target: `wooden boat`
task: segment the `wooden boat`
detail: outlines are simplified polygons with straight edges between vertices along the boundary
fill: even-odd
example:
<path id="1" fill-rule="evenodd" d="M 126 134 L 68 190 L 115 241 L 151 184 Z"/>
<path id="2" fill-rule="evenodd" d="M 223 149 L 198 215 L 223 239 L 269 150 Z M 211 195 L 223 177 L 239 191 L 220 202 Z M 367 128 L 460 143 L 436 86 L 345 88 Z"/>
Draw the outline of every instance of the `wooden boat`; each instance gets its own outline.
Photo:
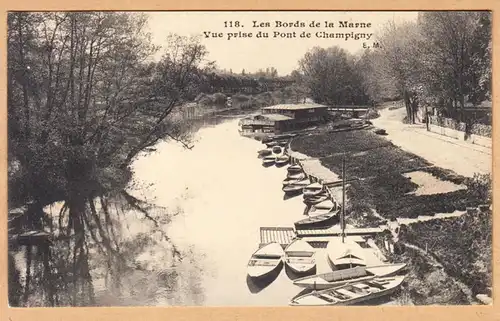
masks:
<path id="1" fill-rule="evenodd" d="M 270 166 L 274 164 L 275 164 L 276 158 L 276 156 L 268 156 L 264 157 L 263 161 L 263 165 L 266 166 Z"/>
<path id="2" fill-rule="evenodd" d="M 321 184 L 317 182 L 314 183 L 309 185 L 304 188 L 303 193 L 304 197 L 308 197 L 315 196 L 321 194 L 324 190 L 324 186 Z"/>
<path id="3" fill-rule="evenodd" d="M 325 190 L 320 193 L 314 196 L 303 196 L 304 200 L 304 203 L 307 205 L 313 205 L 324 202 L 330 198 L 330 196 Z"/>
<path id="4" fill-rule="evenodd" d="M 289 139 L 293 138 L 297 136 L 297 134 L 282 134 L 278 135 L 276 135 L 275 134 L 274 139 Z"/>
<path id="5" fill-rule="evenodd" d="M 283 181 L 283 186 L 286 186 L 295 184 L 302 181 L 306 179 L 306 175 L 304 174 L 295 179 L 292 179 L 288 178 Z"/>
<path id="6" fill-rule="evenodd" d="M 292 174 L 299 173 L 303 173 L 302 167 L 300 165 L 294 164 L 296 165 L 292 165 L 287 168 L 287 172 Z"/>
<path id="7" fill-rule="evenodd" d="M 338 209 L 338 204 L 334 201 L 328 199 L 324 201 L 311 206 L 310 211 L 309 209 L 308 214 L 311 216 L 315 216 L 320 215 L 327 214 Z"/>
<path id="8" fill-rule="evenodd" d="M 295 229 L 311 229 L 322 228 L 333 225 L 337 223 L 339 219 L 339 210 L 333 211 L 323 214 L 308 217 L 308 218 L 298 221 L 294 223 Z"/>
<path id="9" fill-rule="evenodd" d="M 406 263 L 399 263 L 395 264 L 389 264 L 373 266 L 359 266 L 347 269 L 338 270 L 330 272 L 298 278 L 293 281 L 295 285 L 306 288 L 316 290 L 320 290 L 343 285 L 347 283 L 350 283 L 368 280 L 377 277 L 385 277 L 395 275 L 406 267 Z"/>
<path id="10" fill-rule="evenodd" d="M 305 177 L 305 173 L 303 172 L 298 172 L 294 173 L 289 173 L 287 174 L 287 178 L 294 179 L 300 179 L 301 177 Z"/>
<path id="11" fill-rule="evenodd" d="M 265 143 L 268 148 L 271 148 L 276 146 L 279 144 L 275 141 L 270 141 L 272 142 Z"/>
<path id="12" fill-rule="evenodd" d="M 285 248 L 285 264 L 292 270 L 297 273 L 306 273 L 310 272 L 314 270 L 316 266 L 315 253 L 315 249 L 305 241 L 300 239 L 296 239 Z"/>
<path id="13" fill-rule="evenodd" d="M 366 266 L 363 250 L 359 244 L 347 238 L 343 240 L 339 237 L 340 238 L 334 238 L 329 241 L 326 249 L 328 256 L 329 263 L 335 266 L 336 269 L 351 268 L 357 266 Z"/>
<path id="14" fill-rule="evenodd" d="M 258 152 L 258 156 L 262 158 L 263 157 L 268 156 L 272 154 L 272 150 L 270 149 L 262 149 L 264 150 L 259 150 Z"/>
<path id="15" fill-rule="evenodd" d="M 273 137 L 266 137 L 264 138 L 260 141 L 264 144 L 266 144 L 274 141 L 276 139 Z"/>
<path id="16" fill-rule="evenodd" d="M 281 266 L 284 253 L 282 246 L 278 242 L 273 242 L 265 245 L 252 254 L 252 256 L 248 263 L 247 272 L 250 277 L 255 278 L 260 278 L 265 276 L 269 274 L 277 269 Z"/>
<path id="17" fill-rule="evenodd" d="M 282 189 L 285 193 L 290 194 L 297 193 L 301 193 L 304 187 L 310 184 L 310 183 L 309 179 L 303 179 L 305 180 L 298 181 L 291 184 L 285 185 Z"/>
<path id="18" fill-rule="evenodd" d="M 289 162 L 290 158 L 288 155 L 282 155 L 276 158 L 276 165 L 279 166 L 283 166 L 287 164 Z"/>
<path id="19" fill-rule="evenodd" d="M 291 300 L 290 305 L 295 306 L 322 306 L 345 305 L 351 305 L 359 303 L 389 295 L 395 292 L 401 285 L 405 278 L 404 276 L 396 276 L 392 277 L 376 278 L 359 282 L 346 284 L 342 286 L 327 289 L 319 291 L 315 291 L 298 297 Z"/>
<path id="20" fill-rule="evenodd" d="M 282 148 L 279 146 L 276 146 L 272 147 L 272 152 L 276 154 L 278 154 L 282 153 Z"/>
<path id="21" fill-rule="evenodd" d="M 278 145 L 281 147 L 285 147 L 287 146 L 289 142 L 287 141 L 278 141 Z"/>

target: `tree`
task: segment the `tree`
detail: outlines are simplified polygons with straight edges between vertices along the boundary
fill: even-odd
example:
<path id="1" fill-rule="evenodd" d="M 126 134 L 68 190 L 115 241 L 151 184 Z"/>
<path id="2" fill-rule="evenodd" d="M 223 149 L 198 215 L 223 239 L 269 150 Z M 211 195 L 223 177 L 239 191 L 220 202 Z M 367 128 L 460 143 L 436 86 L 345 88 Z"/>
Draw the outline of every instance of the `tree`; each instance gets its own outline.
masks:
<path id="1" fill-rule="evenodd" d="M 345 104 L 363 104 L 367 103 L 368 98 L 362 89 L 360 76 L 355 67 L 355 59 L 344 50 L 335 46 L 327 49 L 316 47 L 309 51 L 304 56 L 299 62 L 300 68 L 312 96 L 315 101 L 321 103 L 340 105 Z"/>
<path id="2" fill-rule="evenodd" d="M 404 99 L 408 120 L 413 123 L 415 122 L 415 115 L 418 108 L 420 88 L 419 83 L 419 76 L 421 51 L 419 47 L 422 42 L 416 28 L 416 24 L 412 22 L 405 22 L 398 25 L 392 21 L 386 24 L 378 40 L 380 44 L 380 48 L 374 53 L 374 63 L 375 72 L 380 79 L 379 84 L 383 87 L 385 91 L 396 91 L 398 95 Z"/>
<path id="3" fill-rule="evenodd" d="M 491 18 L 489 12 L 460 12 L 427 12 L 419 15 L 419 29 L 423 38 L 422 47 L 425 52 L 424 68 L 425 82 L 430 93 L 439 97 L 450 116 L 461 118 L 459 111 L 469 101 L 475 104 L 488 98 L 491 85 L 491 57 L 490 53 L 491 43 Z"/>
<path id="4" fill-rule="evenodd" d="M 66 248 L 70 274 L 82 276 L 82 280 L 73 282 L 68 304 L 76 304 L 77 295 L 89 287 L 88 254 L 87 237 L 92 237 L 111 257 L 117 250 L 109 239 L 109 230 L 98 228 L 102 223 L 96 209 L 96 203 L 100 203 L 107 220 L 107 199 L 123 192 L 132 175 L 129 167 L 134 157 L 163 138 L 178 140 L 189 147 L 183 127 L 169 117 L 175 107 L 192 97 L 203 77 L 203 69 L 211 66 L 204 61 L 206 50 L 197 39 L 171 35 L 161 60 L 157 63 L 151 61 L 151 57 L 159 48 L 154 47 L 146 30 L 146 17 L 141 14 L 100 12 L 24 13 L 18 12 L 8 14 L 8 107 L 9 163 L 16 163 L 15 182 L 9 181 L 9 200 L 30 205 L 28 211 L 32 229 L 42 229 L 47 223 L 43 207 L 56 201 L 64 201 L 65 205 L 60 214 L 59 234 L 68 237 Z M 65 268 L 53 269 L 64 274 Z"/>

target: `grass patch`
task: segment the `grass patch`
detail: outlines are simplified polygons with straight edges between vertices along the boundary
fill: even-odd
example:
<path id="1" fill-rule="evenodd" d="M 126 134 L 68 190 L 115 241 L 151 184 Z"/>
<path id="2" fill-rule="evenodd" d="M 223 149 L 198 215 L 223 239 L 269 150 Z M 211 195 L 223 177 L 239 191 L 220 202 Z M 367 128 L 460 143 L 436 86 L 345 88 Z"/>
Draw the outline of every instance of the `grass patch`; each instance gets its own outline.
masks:
<path id="1" fill-rule="evenodd" d="M 430 167 L 422 168 L 421 170 L 428 173 L 441 180 L 448 181 L 452 182 L 459 185 L 465 184 L 468 178 L 464 176 L 456 174 L 454 171 L 435 166 Z"/>
<path id="2" fill-rule="evenodd" d="M 407 226 L 404 234 L 400 236 L 403 240 L 423 248 L 427 245 L 428 249 L 442 264 L 448 274 L 458 279 L 471 288 L 473 294 L 488 293 L 488 288 L 492 287 L 492 216 L 490 212 L 480 212 L 472 214 L 467 214 L 457 218 L 450 218 L 437 221 L 430 221 L 413 224 Z"/>
<path id="3" fill-rule="evenodd" d="M 430 264 L 426 258 L 420 253 L 414 249 L 406 248 L 403 254 L 399 255 L 393 255 L 392 259 L 397 262 L 402 262 L 407 263 L 407 272 L 405 281 L 396 299 L 404 302 L 409 298 L 414 305 L 460 305 L 469 304 L 467 296 L 456 283 L 439 268 Z"/>
<path id="4" fill-rule="evenodd" d="M 465 211 L 467 206 L 477 206 L 480 202 L 474 198 L 465 190 L 458 190 L 453 192 L 428 195 L 420 195 L 406 194 L 416 190 L 418 186 L 409 179 L 396 172 L 388 172 L 388 173 L 364 180 L 352 182 L 345 192 L 350 202 L 349 207 L 351 216 L 358 217 L 370 212 L 373 207 L 381 216 L 387 219 L 404 218 L 414 218 L 425 215 L 432 216 L 436 213 L 451 213 L 457 210 Z"/>
<path id="5" fill-rule="evenodd" d="M 320 158 L 344 152 L 360 152 L 379 147 L 390 146 L 392 143 L 381 137 L 367 130 L 355 130 L 353 131 L 347 131 L 331 133 L 327 133 L 304 136 L 293 140 L 291 146 L 292 149 L 308 155 L 312 157 L 316 157 Z"/>
<path id="6" fill-rule="evenodd" d="M 346 173 L 347 177 L 353 177 L 364 178 L 382 175 L 382 176 L 389 172 L 406 172 L 415 170 L 427 166 L 432 165 L 424 159 L 413 154 L 404 151 L 393 145 L 384 145 L 377 141 L 373 147 L 367 146 L 363 152 L 358 151 L 346 153 Z M 322 164 L 336 173 L 342 173 L 342 154 L 338 154 L 327 157 L 321 159 Z M 364 146 L 363 142 L 360 146 Z"/>

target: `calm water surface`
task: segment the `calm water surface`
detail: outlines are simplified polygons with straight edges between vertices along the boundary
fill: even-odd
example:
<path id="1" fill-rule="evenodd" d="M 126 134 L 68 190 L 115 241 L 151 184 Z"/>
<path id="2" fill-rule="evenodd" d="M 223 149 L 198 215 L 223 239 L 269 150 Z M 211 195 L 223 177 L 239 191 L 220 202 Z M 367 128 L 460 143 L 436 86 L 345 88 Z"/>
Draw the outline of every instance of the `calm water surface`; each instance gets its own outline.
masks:
<path id="1" fill-rule="evenodd" d="M 146 247 L 142 253 L 138 253 L 135 258 L 147 270 L 159 273 L 167 267 L 170 272 L 174 271 L 176 278 L 175 287 L 160 282 L 143 286 L 156 294 L 150 301 L 142 302 L 132 299 L 133 304 L 172 305 L 204 305 L 213 306 L 242 305 L 287 305 L 290 298 L 302 290 L 293 285 L 284 269 L 271 284 L 257 285 L 247 279 L 246 265 L 252 253 L 257 249 L 259 242 L 259 227 L 264 226 L 293 226 L 293 222 L 303 217 L 302 196 L 283 200 L 282 182 L 286 175 L 286 167 L 280 168 L 275 167 L 263 168 L 256 152 L 265 146 L 257 141 L 240 136 L 238 132 L 238 119 L 229 119 L 216 125 L 200 129 L 195 136 L 195 148 L 189 150 L 174 142 L 164 142 L 156 145 L 156 152 L 142 156 L 134 164 L 135 178 L 141 187 L 132 192 L 138 196 L 151 200 L 157 205 L 166 207 L 176 214 L 170 223 L 161 227 L 185 258 L 179 263 L 173 263 L 163 251 L 168 251 L 167 247 L 156 246 Z M 144 230 L 143 220 L 133 222 L 132 230 Z M 156 282 L 152 279 L 144 282 Z"/>

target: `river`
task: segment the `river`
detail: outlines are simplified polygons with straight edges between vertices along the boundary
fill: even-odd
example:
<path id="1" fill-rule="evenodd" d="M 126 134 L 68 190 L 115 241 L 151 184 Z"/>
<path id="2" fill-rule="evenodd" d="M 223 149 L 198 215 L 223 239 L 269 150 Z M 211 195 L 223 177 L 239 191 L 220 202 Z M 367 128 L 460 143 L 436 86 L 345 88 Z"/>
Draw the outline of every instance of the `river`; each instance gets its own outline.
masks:
<path id="1" fill-rule="evenodd" d="M 260 226 L 293 226 L 293 222 L 303 218 L 302 196 L 284 200 L 281 189 L 286 173 L 286 167 L 280 168 L 274 167 L 264 168 L 256 153 L 263 145 L 258 141 L 240 136 L 238 132 L 238 119 L 227 119 L 218 124 L 201 128 L 194 136 L 194 147 L 190 150 L 173 141 L 162 142 L 155 146 L 156 152 L 143 155 L 134 162 L 135 181 L 139 184 L 134 193 L 153 201 L 156 205 L 168 207 L 180 212 L 169 224 L 164 225 L 164 231 L 181 252 L 189 253 L 189 257 L 175 267 L 176 283 L 175 294 L 158 295 L 147 303 L 133 300 L 132 304 L 171 305 L 237 306 L 287 306 L 289 299 L 302 290 L 292 284 L 284 269 L 273 282 L 263 288 L 247 279 L 246 266 L 251 255 L 258 247 Z M 165 255 L 150 248 L 137 256 L 143 257 L 143 265 L 157 266 Z M 160 284 L 154 284 L 155 293 L 162 293 Z"/>

